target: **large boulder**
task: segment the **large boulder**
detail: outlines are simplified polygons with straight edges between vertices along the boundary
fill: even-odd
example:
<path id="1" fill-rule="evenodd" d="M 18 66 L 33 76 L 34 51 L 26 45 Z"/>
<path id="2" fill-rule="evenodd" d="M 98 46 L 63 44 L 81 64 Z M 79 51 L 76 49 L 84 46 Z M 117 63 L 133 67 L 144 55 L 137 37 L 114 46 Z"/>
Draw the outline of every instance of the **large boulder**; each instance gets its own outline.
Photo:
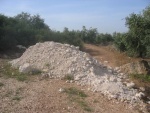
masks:
<path id="1" fill-rule="evenodd" d="M 138 61 L 126 64 L 122 66 L 120 66 L 120 68 L 124 73 L 129 74 L 147 74 L 145 75 L 150 74 L 150 62 L 145 60 L 140 60 L 142 61 Z"/>

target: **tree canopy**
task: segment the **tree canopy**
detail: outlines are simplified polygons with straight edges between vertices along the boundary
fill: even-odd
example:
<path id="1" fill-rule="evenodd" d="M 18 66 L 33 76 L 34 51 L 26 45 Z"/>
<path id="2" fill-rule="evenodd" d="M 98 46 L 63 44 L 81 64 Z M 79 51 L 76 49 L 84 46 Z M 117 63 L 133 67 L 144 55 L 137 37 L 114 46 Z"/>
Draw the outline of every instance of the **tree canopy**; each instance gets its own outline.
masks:
<path id="1" fill-rule="evenodd" d="M 117 34 L 115 39 L 115 43 L 118 48 L 122 51 L 127 51 L 128 55 L 132 56 L 143 57 L 147 56 L 148 58 L 150 55 L 150 6 L 148 6 L 148 7 L 144 9 L 142 13 L 138 14 L 133 13 L 127 17 L 126 18 L 126 25 L 129 29 L 130 30 L 126 33 L 122 34 Z"/>
<path id="2" fill-rule="evenodd" d="M 0 14 L 0 51 L 4 51 L 10 49 L 12 49 L 16 47 L 16 45 L 22 45 L 27 47 L 34 44 L 38 42 L 51 41 L 53 41 L 63 43 L 67 43 L 72 44 L 81 48 L 83 47 L 83 43 L 101 44 L 106 45 L 113 42 L 117 48 L 121 51 L 126 52 L 129 56 L 144 57 L 150 57 L 150 6 L 148 6 L 141 12 L 143 13 L 137 14 L 133 13 L 126 17 L 126 21 L 125 25 L 129 28 L 128 32 L 124 33 L 113 33 L 113 35 L 106 33 L 98 33 L 97 29 L 96 28 L 92 28 L 88 29 L 84 26 L 83 26 L 81 31 L 77 30 L 74 30 L 70 31 L 66 26 L 62 32 L 53 30 L 52 31 L 49 27 L 40 16 L 41 15 L 32 15 L 28 13 L 23 12 L 13 17 L 8 17 L 4 15 Z"/>

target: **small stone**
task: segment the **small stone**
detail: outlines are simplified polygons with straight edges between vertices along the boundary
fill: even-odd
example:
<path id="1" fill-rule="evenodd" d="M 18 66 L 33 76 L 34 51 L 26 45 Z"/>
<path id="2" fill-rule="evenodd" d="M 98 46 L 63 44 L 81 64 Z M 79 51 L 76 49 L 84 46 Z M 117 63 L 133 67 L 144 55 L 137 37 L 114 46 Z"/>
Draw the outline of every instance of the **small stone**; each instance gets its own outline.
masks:
<path id="1" fill-rule="evenodd" d="M 104 61 L 105 64 L 110 63 L 108 61 Z"/>
<path id="2" fill-rule="evenodd" d="M 68 110 L 70 110 L 72 108 L 68 106 Z"/>
<path id="3" fill-rule="evenodd" d="M 117 82 L 117 79 L 113 77 L 111 77 L 110 76 L 109 81 L 113 82 Z"/>
<path id="4" fill-rule="evenodd" d="M 132 83 L 128 83 L 126 84 L 128 88 L 133 88 L 135 85 L 135 83 L 131 82 Z"/>
<path id="5" fill-rule="evenodd" d="M 76 49 L 79 50 L 79 46 L 77 46 Z"/>
<path id="6" fill-rule="evenodd" d="M 109 69 L 108 72 L 110 73 L 114 72 L 113 71 Z"/>
<path id="7" fill-rule="evenodd" d="M 111 98 L 117 99 L 119 97 L 116 95 L 110 95 Z"/>
<path id="8" fill-rule="evenodd" d="M 145 90 L 145 88 L 144 87 L 140 87 L 139 89 L 144 92 Z"/>
<path id="9" fill-rule="evenodd" d="M 149 104 L 150 104 L 150 101 L 146 102 Z"/>
<path id="10" fill-rule="evenodd" d="M 75 81 L 71 80 L 70 79 L 70 83 L 73 83 Z"/>
<path id="11" fill-rule="evenodd" d="M 66 83 L 70 83 L 70 81 L 68 80 L 66 80 Z"/>
<path id="12" fill-rule="evenodd" d="M 60 93 L 66 91 L 62 88 L 61 88 L 58 90 Z"/>
<path id="13" fill-rule="evenodd" d="M 121 76 L 122 76 L 125 74 L 123 73 L 118 74 Z"/>
<path id="14" fill-rule="evenodd" d="M 122 71 L 120 70 L 115 71 L 118 73 L 119 73 Z"/>
<path id="15" fill-rule="evenodd" d="M 112 70 L 112 67 L 108 66 L 107 68 L 110 70 Z"/>
<path id="16" fill-rule="evenodd" d="M 140 92 L 135 95 L 135 96 L 139 98 L 141 98 L 146 95 L 142 92 Z"/>
<path id="17" fill-rule="evenodd" d="M 90 89 L 92 88 L 87 88 L 88 91 L 92 90 Z"/>

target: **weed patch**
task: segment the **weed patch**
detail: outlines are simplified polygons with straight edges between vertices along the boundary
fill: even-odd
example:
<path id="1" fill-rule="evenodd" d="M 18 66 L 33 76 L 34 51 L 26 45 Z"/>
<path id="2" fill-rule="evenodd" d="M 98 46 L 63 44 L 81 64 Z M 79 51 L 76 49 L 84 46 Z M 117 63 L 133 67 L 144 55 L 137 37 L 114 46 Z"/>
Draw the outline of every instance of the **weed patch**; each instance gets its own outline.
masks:
<path id="1" fill-rule="evenodd" d="M 7 78 L 15 78 L 19 81 L 23 81 L 27 80 L 28 76 L 27 78 L 27 75 L 19 72 L 18 69 L 12 68 L 11 65 L 6 63 L 6 65 L 5 63 L 2 69 L 1 68 L 1 73 L 3 73 L 3 76 Z"/>
<path id="2" fill-rule="evenodd" d="M 12 95 L 13 93 L 13 91 L 7 91 L 5 95 L 5 97 L 8 97 Z"/>
<path id="3" fill-rule="evenodd" d="M 66 77 L 65 75 L 63 79 L 66 80 L 74 80 L 74 76 L 69 74 L 66 75 Z"/>
<path id="4" fill-rule="evenodd" d="M 21 99 L 21 97 L 17 96 L 15 96 L 11 99 L 14 100 L 20 101 Z"/>
<path id="5" fill-rule="evenodd" d="M 78 100 L 76 101 L 85 111 L 92 112 L 92 110 L 85 101 L 81 100 Z"/>
<path id="6" fill-rule="evenodd" d="M 4 84 L 0 82 L 0 87 L 4 86 Z"/>
<path id="7" fill-rule="evenodd" d="M 73 87 L 69 87 L 71 88 L 65 89 L 65 93 L 69 94 L 68 95 L 68 97 L 71 102 L 75 102 L 76 103 L 84 110 L 90 112 L 92 112 L 92 109 L 89 107 L 84 98 L 88 97 L 87 96 L 84 92 Z"/>
<path id="8" fill-rule="evenodd" d="M 129 76 L 133 79 L 137 79 L 141 81 L 142 82 L 149 82 L 150 84 L 150 75 L 137 74 L 130 74 Z"/>
<path id="9" fill-rule="evenodd" d="M 65 89 L 65 92 L 71 95 L 76 95 L 80 97 L 87 97 L 87 96 L 84 92 L 73 87 L 67 89 Z"/>

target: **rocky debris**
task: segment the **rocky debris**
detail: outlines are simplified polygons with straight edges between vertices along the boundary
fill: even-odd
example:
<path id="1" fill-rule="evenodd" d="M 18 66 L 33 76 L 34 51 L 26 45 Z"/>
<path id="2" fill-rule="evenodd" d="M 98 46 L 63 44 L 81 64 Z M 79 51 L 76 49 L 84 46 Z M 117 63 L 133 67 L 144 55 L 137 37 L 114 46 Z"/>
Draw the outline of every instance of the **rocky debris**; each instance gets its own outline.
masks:
<path id="1" fill-rule="evenodd" d="M 61 88 L 57 91 L 59 91 L 61 93 L 65 91 L 65 89 Z"/>
<path id="2" fill-rule="evenodd" d="M 135 96 L 139 98 L 141 98 L 145 96 L 146 95 L 142 92 L 140 92 L 135 95 Z"/>
<path id="3" fill-rule="evenodd" d="M 19 71 L 22 73 L 26 73 L 33 74 L 40 72 L 40 70 L 35 68 L 28 63 L 27 63 L 23 64 L 23 65 L 19 67 Z"/>
<path id="4" fill-rule="evenodd" d="M 128 83 L 126 84 L 128 88 L 134 88 L 135 84 L 136 83 L 130 82 L 132 83 Z"/>
<path id="5" fill-rule="evenodd" d="M 140 61 L 138 61 L 126 64 L 122 66 L 120 66 L 120 68 L 124 73 L 131 74 L 150 74 L 150 65 L 148 61 L 142 60 Z"/>
<path id="6" fill-rule="evenodd" d="M 28 49 L 26 47 L 21 45 L 20 45 L 15 46 L 20 49 L 25 49 L 23 50 Z"/>
<path id="7" fill-rule="evenodd" d="M 103 94 L 109 96 L 107 97 L 118 99 L 118 100 L 130 102 L 131 104 L 140 103 L 141 101 L 141 97 L 136 94 L 140 93 L 135 89 L 132 88 L 133 84 L 128 85 L 128 87 L 121 82 L 123 78 L 119 76 L 125 74 L 121 73 L 123 74 L 120 73 L 120 68 L 118 67 L 114 69 L 105 65 L 93 58 L 88 54 L 79 50 L 79 48 L 72 45 L 56 43 L 52 42 L 45 42 L 43 43 L 37 43 L 36 45 L 32 46 L 31 46 L 25 51 L 21 57 L 12 61 L 11 62 L 12 66 L 16 67 L 17 69 L 18 67 L 21 72 L 28 72 L 32 71 L 33 68 L 41 71 L 47 75 L 45 76 L 48 76 L 54 78 L 62 78 L 67 75 L 71 75 L 74 76 L 74 81 L 78 84 L 83 86 L 86 85 L 90 86 L 90 90 L 94 92 L 100 92 Z"/>
<path id="8" fill-rule="evenodd" d="M 145 90 L 145 88 L 143 87 L 139 87 L 139 88 L 143 93 Z"/>

